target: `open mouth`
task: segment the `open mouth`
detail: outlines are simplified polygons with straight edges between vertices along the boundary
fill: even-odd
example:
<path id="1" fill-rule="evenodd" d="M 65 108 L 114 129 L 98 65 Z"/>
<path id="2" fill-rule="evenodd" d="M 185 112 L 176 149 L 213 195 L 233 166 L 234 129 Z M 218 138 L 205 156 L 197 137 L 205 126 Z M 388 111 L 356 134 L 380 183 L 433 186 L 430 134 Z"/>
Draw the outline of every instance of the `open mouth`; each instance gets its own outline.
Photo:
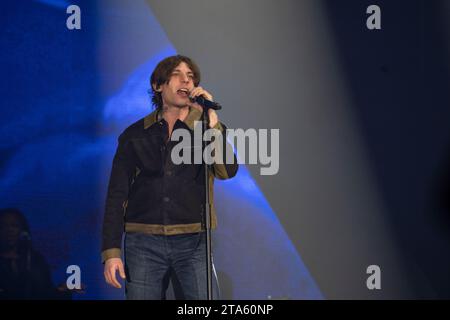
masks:
<path id="1" fill-rule="evenodd" d="M 184 97 L 188 97 L 189 95 L 189 90 L 185 88 L 183 88 L 178 90 L 177 89 L 177 94 L 182 96 Z"/>

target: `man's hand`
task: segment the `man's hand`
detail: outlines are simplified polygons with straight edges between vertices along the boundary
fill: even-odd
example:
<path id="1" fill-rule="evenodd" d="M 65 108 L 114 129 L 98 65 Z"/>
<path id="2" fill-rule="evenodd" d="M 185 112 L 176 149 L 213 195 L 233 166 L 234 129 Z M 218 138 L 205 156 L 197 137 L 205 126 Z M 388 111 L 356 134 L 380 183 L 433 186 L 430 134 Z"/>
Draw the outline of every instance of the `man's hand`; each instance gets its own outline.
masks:
<path id="1" fill-rule="evenodd" d="M 116 270 L 119 270 L 119 274 L 122 279 L 126 278 L 124 270 L 123 261 L 119 258 L 111 258 L 107 260 L 106 260 L 104 268 L 104 274 L 106 282 L 110 285 L 117 288 L 121 288 L 121 284 L 118 281 L 116 277 Z"/>
<path id="2" fill-rule="evenodd" d="M 201 87 L 195 87 L 190 93 L 190 97 L 194 98 L 198 96 L 202 96 L 206 99 L 212 101 L 213 101 L 213 96 L 208 92 Z M 219 122 L 217 114 L 214 109 L 209 109 L 208 111 L 209 119 L 209 127 L 212 128 Z M 189 102 L 189 106 L 193 107 L 203 112 L 203 108 L 198 103 L 194 102 L 195 103 Z"/>

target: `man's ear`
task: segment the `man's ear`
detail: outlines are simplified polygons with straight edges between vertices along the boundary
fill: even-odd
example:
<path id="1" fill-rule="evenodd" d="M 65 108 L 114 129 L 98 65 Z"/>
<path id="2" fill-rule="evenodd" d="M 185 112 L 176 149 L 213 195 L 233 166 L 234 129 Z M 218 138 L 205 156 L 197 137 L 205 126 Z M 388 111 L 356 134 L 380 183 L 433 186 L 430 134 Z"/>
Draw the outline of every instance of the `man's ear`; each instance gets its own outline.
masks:
<path id="1" fill-rule="evenodd" d="M 156 84 L 152 84 L 153 91 L 156 92 L 160 92 L 158 93 L 162 92 L 161 86 L 157 86 Z"/>

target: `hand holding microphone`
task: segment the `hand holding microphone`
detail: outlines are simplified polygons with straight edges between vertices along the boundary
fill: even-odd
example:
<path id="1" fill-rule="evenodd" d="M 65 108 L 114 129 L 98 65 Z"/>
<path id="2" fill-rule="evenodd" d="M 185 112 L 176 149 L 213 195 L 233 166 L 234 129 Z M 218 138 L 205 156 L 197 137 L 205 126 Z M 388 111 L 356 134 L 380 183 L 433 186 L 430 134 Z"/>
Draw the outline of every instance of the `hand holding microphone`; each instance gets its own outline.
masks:
<path id="1" fill-rule="evenodd" d="M 203 107 L 206 107 L 208 109 L 209 121 L 209 127 L 212 128 L 219 122 L 217 114 L 215 110 L 221 110 L 221 105 L 213 101 L 212 95 L 201 87 L 196 87 L 189 93 L 189 99 L 191 103 L 190 105 L 198 110 L 203 112 Z"/>

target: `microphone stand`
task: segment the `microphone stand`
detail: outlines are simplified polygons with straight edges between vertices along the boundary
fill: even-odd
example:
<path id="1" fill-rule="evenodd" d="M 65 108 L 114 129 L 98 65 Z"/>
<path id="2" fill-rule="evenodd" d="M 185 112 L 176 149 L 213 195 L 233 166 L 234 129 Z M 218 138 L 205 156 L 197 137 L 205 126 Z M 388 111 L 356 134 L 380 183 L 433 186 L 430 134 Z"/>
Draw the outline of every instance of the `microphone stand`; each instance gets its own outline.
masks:
<path id="1" fill-rule="evenodd" d="M 212 300 L 212 261 L 211 238 L 211 207 L 209 190 L 210 186 L 209 179 L 209 166 L 206 162 L 204 158 L 204 151 L 206 147 L 206 142 L 204 138 L 204 134 L 208 128 L 209 122 L 208 107 L 203 106 L 202 131 L 202 160 L 204 171 L 205 193 L 205 204 L 204 202 L 205 213 L 203 219 L 204 224 L 206 232 L 206 261 L 207 265 L 206 268 L 207 276 L 207 300 Z"/>
<path id="2" fill-rule="evenodd" d="M 212 261 L 211 231 L 211 206 L 209 190 L 210 186 L 209 175 L 209 166 L 206 162 L 204 158 L 204 152 L 206 148 L 206 142 L 204 138 L 204 134 L 208 128 L 209 124 L 209 118 L 208 113 L 209 109 L 219 110 L 222 108 L 220 104 L 216 102 L 210 101 L 201 96 L 197 96 L 196 98 L 192 98 L 190 102 L 196 102 L 202 106 L 203 113 L 202 120 L 202 130 L 201 134 L 202 140 L 202 160 L 204 171 L 205 195 L 205 204 L 204 202 L 205 213 L 203 219 L 203 223 L 205 227 L 206 233 L 206 256 L 207 296 L 207 300 L 212 300 L 212 268 L 213 270 Z"/>

